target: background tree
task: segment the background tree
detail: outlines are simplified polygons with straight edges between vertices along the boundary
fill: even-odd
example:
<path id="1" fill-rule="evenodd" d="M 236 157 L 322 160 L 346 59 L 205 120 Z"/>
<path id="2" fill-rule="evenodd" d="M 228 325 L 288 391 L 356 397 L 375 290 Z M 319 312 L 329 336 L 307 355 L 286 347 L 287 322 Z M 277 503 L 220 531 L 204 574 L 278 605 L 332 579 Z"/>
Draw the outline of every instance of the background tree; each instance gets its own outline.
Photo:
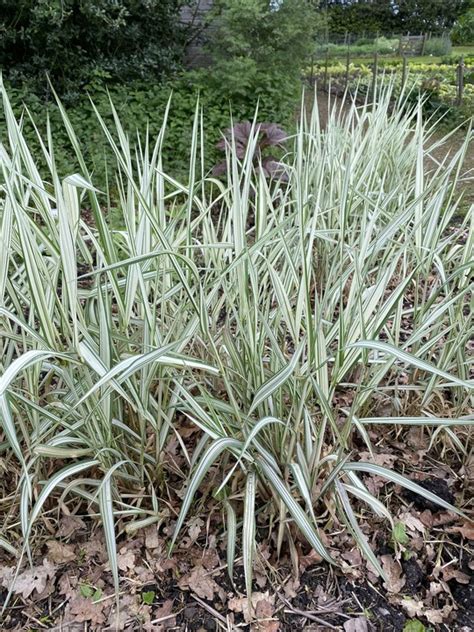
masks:
<path id="1" fill-rule="evenodd" d="M 470 0 L 322 0 L 321 7 L 325 9 L 328 17 L 328 30 L 331 35 L 343 35 L 347 32 L 353 34 L 370 34 L 394 32 L 405 32 L 420 33 L 429 32 L 438 33 L 451 29 L 458 18 L 466 9 Z"/>
<path id="2" fill-rule="evenodd" d="M 474 44 L 474 0 L 471 0 L 468 9 L 460 16 L 453 29 L 452 35 L 453 44 L 464 45 Z"/>
<path id="3" fill-rule="evenodd" d="M 394 6 L 396 13 L 397 21 L 402 31 L 409 31 L 415 33 L 433 32 L 437 33 L 450 30 L 458 18 L 465 10 L 468 4 L 467 0 L 398 0 Z"/>
<path id="4" fill-rule="evenodd" d="M 298 86 L 302 69 L 307 64 L 315 45 L 315 36 L 322 17 L 315 11 L 315 3 L 304 0 L 283 0 L 271 3 L 266 0 L 216 0 L 210 16 L 211 20 L 207 47 L 212 61 L 212 74 L 211 81 L 231 97 L 249 95 L 253 96 L 274 91 L 276 99 L 279 92 L 291 90 Z"/>
<path id="5" fill-rule="evenodd" d="M 322 7 L 326 9 L 329 33 L 334 36 L 343 36 L 347 33 L 356 34 L 360 35 L 364 33 L 368 35 L 374 35 L 391 31 L 395 28 L 396 21 L 391 0 L 374 0 L 370 1 L 366 0 L 348 0 L 344 2 L 340 0 L 323 0 Z"/>

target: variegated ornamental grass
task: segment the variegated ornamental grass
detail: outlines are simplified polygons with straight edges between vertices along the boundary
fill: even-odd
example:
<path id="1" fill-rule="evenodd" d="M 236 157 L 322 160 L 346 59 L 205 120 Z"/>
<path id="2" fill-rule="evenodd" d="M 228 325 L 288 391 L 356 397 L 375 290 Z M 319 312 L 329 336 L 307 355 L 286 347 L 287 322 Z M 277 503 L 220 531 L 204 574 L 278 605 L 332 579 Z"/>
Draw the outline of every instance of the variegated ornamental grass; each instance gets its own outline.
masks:
<path id="1" fill-rule="evenodd" d="M 334 508 L 376 570 L 384 574 L 357 521 L 361 504 L 392 522 L 388 508 L 368 491 L 362 474 L 376 474 L 460 512 L 397 472 L 357 459 L 353 441 L 357 434 L 373 450 L 367 429 L 371 424 L 426 426 L 434 438 L 467 455 L 473 385 L 467 348 L 472 334 L 473 208 L 455 225 L 459 201 L 456 188 L 469 138 L 458 153 L 427 173 L 426 158 L 442 141 L 422 122 L 420 108 L 407 113 L 400 102 L 394 107 L 389 89 L 380 93 L 377 105 L 348 105 L 343 114 L 335 105 L 323 130 L 316 110 L 305 112 L 283 160 L 287 177 L 269 182 L 254 163 L 255 133 L 242 161 L 229 146 L 225 179 L 217 180 L 204 169 L 202 117 L 197 106 L 188 176 L 179 180 L 163 166 L 161 147 L 166 125 L 157 139 L 127 134 L 114 110 L 115 128 L 103 130 L 117 161 L 109 170 L 110 191 L 98 190 L 64 110 L 64 125 L 79 166 L 78 174 L 57 173 L 54 156 L 55 140 L 49 133 L 40 139 L 49 173 L 39 173 L 39 157 L 31 154 L 3 91 L 8 134 L 0 148 L 1 175 L 0 294 L 1 361 L 0 366 L 1 456 L 18 475 L 18 491 L 12 495 L 0 534 L 0 545 L 19 556 L 28 551 L 45 511 L 76 498 L 102 519 L 116 588 L 119 580 L 115 551 L 117 522 L 130 531 L 159 522 L 168 511 L 163 454 L 169 440 L 175 436 L 188 466 L 180 472 L 184 493 L 172 545 L 192 510 L 194 498 L 212 467 L 216 502 L 222 506 L 229 572 L 241 550 L 250 592 L 257 514 L 267 516 L 279 548 L 299 531 L 324 560 L 333 561 L 321 538 L 327 506 Z M 191 450 L 180 434 L 183 417 L 197 426 L 200 438 Z M 121 229 L 113 229 L 104 210 L 113 206 Z M 86 223 L 80 210 L 90 209 L 94 221 Z M 343 406 L 339 394 L 350 394 Z"/>

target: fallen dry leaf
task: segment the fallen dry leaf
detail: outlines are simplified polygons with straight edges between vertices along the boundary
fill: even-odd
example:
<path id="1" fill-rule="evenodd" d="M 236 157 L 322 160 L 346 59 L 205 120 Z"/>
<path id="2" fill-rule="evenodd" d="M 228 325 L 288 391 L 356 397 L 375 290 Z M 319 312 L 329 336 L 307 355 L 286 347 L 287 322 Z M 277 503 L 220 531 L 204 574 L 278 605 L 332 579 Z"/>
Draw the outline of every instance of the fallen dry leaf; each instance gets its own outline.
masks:
<path id="1" fill-rule="evenodd" d="M 465 522 L 461 527 L 457 526 L 449 529 L 450 532 L 458 532 L 465 538 L 470 540 L 474 540 L 474 522 Z"/>
<path id="2" fill-rule="evenodd" d="M 103 624 L 106 619 L 104 611 L 104 606 L 105 602 L 94 602 L 92 599 L 84 597 L 80 595 L 77 595 L 68 601 L 67 612 L 76 622 L 90 622 L 97 625 Z"/>
<path id="3" fill-rule="evenodd" d="M 433 525 L 433 515 L 431 511 L 427 509 L 426 508 L 419 516 L 420 520 L 426 527 L 431 528 Z"/>
<path id="4" fill-rule="evenodd" d="M 271 597 L 268 591 L 264 593 L 258 592 L 253 592 L 251 598 L 251 610 L 249 607 L 249 601 L 247 597 L 236 598 L 236 597 L 229 600 L 227 605 L 228 609 L 234 612 L 242 613 L 246 623 L 250 623 L 257 614 L 257 610 L 260 614 L 270 612 L 272 617 L 275 598 L 273 594 Z M 265 632 L 269 632 L 269 628 L 260 628 L 265 630 Z M 259 621 L 259 625 L 262 626 L 263 622 Z"/>
<path id="5" fill-rule="evenodd" d="M 150 525 L 144 530 L 145 536 L 145 545 L 147 549 L 155 549 L 160 546 L 160 542 L 158 534 L 158 530 L 156 525 Z"/>
<path id="6" fill-rule="evenodd" d="M 428 448 L 429 442 L 429 438 L 424 427 L 415 427 L 410 428 L 406 435 L 407 445 L 417 450 L 423 450 Z"/>
<path id="7" fill-rule="evenodd" d="M 189 525 L 188 532 L 190 540 L 188 546 L 189 546 L 196 541 L 200 534 L 204 525 L 204 521 L 197 517 L 190 520 Z"/>
<path id="8" fill-rule="evenodd" d="M 400 564 L 390 555 L 382 555 L 381 560 L 383 569 L 387 577 L 387 582 L 384 583 L 385 588 L 392 593 L 399 593 L 402 588 L 405 584 L 405 579 L 402 575 L 402 569 Z"/>
<path id="9" fill-rule="evenodd" d="M 284 589 L 285 595 L 288 599 L 292 599 L 296 597 L 297 595 L 297 590 L 299 589 L 300 585 L 300 581 L 297 579 L 289 579 L 287 583 L 285 584 Z"/>
<path id="10" fill-rule="evenodd" d="M 266 597 L 265 598 L 258 600 L 255 605 L 255 617 L 257 621 L 253 624 L 251 629 L 260 632 L 276 632 L 279 630 L 280 624 L 278 620 L 273 619 L 274 605 L 274 598 Z"/>
<path id="11" fill-rule="evenodd" d="M 369 492 L 377 497 L 379 491 L 386 485 L 386 480 L 379 476 L 375 475 L 371 475 L 364 481 L 366 485 Z"/>
<path id="12" fill-rule="evenodd" d="M 124 546 L 120 551 L 117 557 L 117 564 L 120 570 L 125 571 L 134 568 L 135 564 L 135 555 L 132 551 L 128 550 Z"/>
<path id="13" fill-rule="evenodd" d="M 95 538 L 90 540 L 82 545 L 81 546 L 85 556 L 85 560 L 89 562 L 92 558 L 96 558 L 101 562 L 105 562 L 108 556 L 107 555 L 104 543 L 101 539 Z"/>
<path id="14" fill-rule="evenodd" d="M 72 535 L 81 530 L 85 529 L 86 526 L 84 521 L 80 518 L 76 516 L 72 515 L 66 515 L 61 518 L 59 523 L 59 527 L 56 535 L 60 538 L 68 538 Z"/>
<path id="15" fill-rule="evenodd" d="M 453 605 L 447 604 L 441 609 L 426 609 L 423 614 L 430 623 L 435 624 L 440 624 L 444 622 L 449 616 L 453 609 Z"/>
<path id="16" fill-rule="evenodd" d="M 368 626 L 367 619 L 362 616 L 356 618 L 350 619 L 344 623 L 343 628 L 345 632 L 368 632 Z"/>
<path id="17" fill-rule="evenodd" d="M 303 571 L 309 567 L 318 564 L 322 561 L 322 557 L 313 549 L 312 549 L 309 554 L 304 556 L 300 556 L 298 561 L 299 563 L 300 570 Z"/>
<path id="18" fill-rule="evenodd" d="M 443 568 L 441 568 L 441 572 L 443 580 L 447 582 L 454 579 L 459 583 L 465 584 L 469 584 L 470 580 L 469 576 L 453 566 L 454 565 L 450 565 Z M 433 574 L 436 578 L 437 576 L 433 570 Z"/>
<path id="19" fill-rule="evenodd" d="M 170 627 L 174 627 L 176 624 L 176 618 L 171 616 L 173 609 L 173 600 L 166 600 L 154 613 L 154 622 L 159 624 L 163 626 L 163 629 L 166 629 Z"/>
<path id="20" fill-rule="evenodd" d="M 46 542 L 48 549 L 48 558 L 53 562 L 57 564 L 62 564 L 70 562 L 77 558 L 74 545 L 62 543 L 56 540 L 51 540 Z"/>
<path id="21" fill-rule="evenodd" d="M 440 526 L 451 523 L 457 520 L 458 516 L 453 512 L 444 512 L 437 515 L 433 516 L 433 526 Z"/>
<path id="22" fill-rule="evenodd" d="M 397 459 L 396 455 L 383 453 L 375 454 L 373 456 L 368 452 L 361 452 L 359 456 L 361 461 L 369 462 L 374 463 L 380 466 L 385 466 L 387 465 L 391 467 Z"/>
<path id="23" fill-rule="evenodd" d="M 348 562 L 351 566 L 360 566 L 362 563 L 362 557 L 359 549 L 355 548 L 349 551 L 346 551 L 342 554 L 342 558 Z"/>
<path id="24" fill-rule="evenodd" d="M 59 594 L 63 595 L 66 599 L 70 599 L 77 592 L 78 578 L 75 576 L 71 576 L 67 573 L 64 573 L 60 578 L 57 584 L 58 588 Z"/>
<path id="25" fill-rule="evenodd" d="M 214 593 L 219 593 L 221 590 L 217 584 L 202 566 L 196 566 L 190 573 L 181 578 L 178 584 L 181 589 L 189 588 L 191 591 L 195 592 L 198 597 L 209 600 L 211 601 L 214 597 Z"/>
<path id="26" fill-rule="evenodd" d="M 408 597 L 406 597 L 401 600 L 400 604 L 403 608 L 407 614 L 409 618 L 414 618 L 418 616 L 423 616 L 423 601 L 417 601 Z"/>
<path id="27" fill-rule="evenodd" d="M 201 563 L 207 571 L 214 570 L 220 566 L 220 559 L 218 554 L 215 548 L 209 548 L 202 553 L 201 559 Z"/>
<path id="28" fill-rule="evenodd" d="M 27 569 L 18 575 L 15 582 L 14 578 L 16 569 L 13 567 L 8 567 L 0 568 L 0 581 L 5 588 L 10 589 L 13 587 L 14 594 L 21 594 L 25 600 L 35 591 L 42 594 L 47 585 L 48 581 L 54 578 L 56 571 L 56 566 L 45 558 L 41 566 L 37 566 Z"/>
<path id="29" fill-rule="evenodd" d="M 447 604 L 441 609 L 426 608 L 423 601 L 416 601 L 410 598 L 404 598 L 399 602 L 407 614 L 409 618 L 424 617 L 432 624 L 441 624 L 447 619 L 453 610 L 453 605 Z"/>
<path id="30" fill-rule="evenodd" d="M 406 512 L 399 515 L 399 521 L 403 523 L 407 528 L 413 531 L 417 531 L 424 534 L 425 530 L 425 526 L 422 521 L 410 512 Z"/>

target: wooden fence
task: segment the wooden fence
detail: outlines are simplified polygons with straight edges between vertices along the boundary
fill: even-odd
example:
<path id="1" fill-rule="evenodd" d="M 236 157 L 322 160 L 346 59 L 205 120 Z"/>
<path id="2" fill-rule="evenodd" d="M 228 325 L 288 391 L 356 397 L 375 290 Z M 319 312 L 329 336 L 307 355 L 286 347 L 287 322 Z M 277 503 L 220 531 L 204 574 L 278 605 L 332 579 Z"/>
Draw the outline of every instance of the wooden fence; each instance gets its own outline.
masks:
<path id="1" fill-rule="evenodd" d="M 411 35 L 401 36 L 399 40 L 399 55 L 407 56 L 414 55 L 423 55 L 425 50 L 425 46 L 427 39 L 427 34 L 412 36 Z"/>

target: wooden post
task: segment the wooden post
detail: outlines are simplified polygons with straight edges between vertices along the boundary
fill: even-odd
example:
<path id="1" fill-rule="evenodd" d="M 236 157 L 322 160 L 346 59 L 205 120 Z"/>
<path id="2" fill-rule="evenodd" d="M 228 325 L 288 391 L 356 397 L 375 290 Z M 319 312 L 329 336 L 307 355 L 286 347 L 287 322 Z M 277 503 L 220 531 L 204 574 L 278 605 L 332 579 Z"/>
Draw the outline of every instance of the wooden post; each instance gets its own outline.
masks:
<path id="1" fill-rule="evenodd" d="M 314 75 L 314 52 L 311 56 L 311 62 L 310 83 L 311 87 L 314 87 L 315 80 Z"/>
<path id="2" fill-rule="evenodd" d="M 401 89 L 401 93 L 403 93 L 405 89 L 407 80 L 408 72 L 408 67 L 407 58 L 404 54 L 403 57 L 403 61 L 402 76 Z"/>
<path id="3" fill-rule="evenodd" d="M 374 97 L 375 95 L 377 82 L 378 66 L 378 52 L 376 51 L 374 55 L 373 73 L 372 82 L 372 96 Z"/>
<path id="4" fill-rule="evenodd" d="M 457 94 L 456 105 L 461 106 L 463 101 L 464 85 L 464 72 L 465 68 L 464 61 L 464 57 L 462 57 L 457 68 Z"/>
<path id="5" fill-rule="evenodd" d="M 325 60 L 324 80 L 324 89 L 327 90 L 328 90 L 328 67 L 329 53 L 328 49 L 326 49 Z"/>
<path id="6" fill-rule="evenodd" d="M 350 51 L 349 47 L 347 51 L 346 64 L 345 84 L 345 89 L 347 89 L 349 80 L 349 76 L 350 56 Z"/>
<path id="7" fill-rule="evenodd" d="M 427 37 L 426 33 L 424 34 L 423 35 L 421 51 L 421 56 L 423 56 L 425 51 L 425 46 Z"/>

